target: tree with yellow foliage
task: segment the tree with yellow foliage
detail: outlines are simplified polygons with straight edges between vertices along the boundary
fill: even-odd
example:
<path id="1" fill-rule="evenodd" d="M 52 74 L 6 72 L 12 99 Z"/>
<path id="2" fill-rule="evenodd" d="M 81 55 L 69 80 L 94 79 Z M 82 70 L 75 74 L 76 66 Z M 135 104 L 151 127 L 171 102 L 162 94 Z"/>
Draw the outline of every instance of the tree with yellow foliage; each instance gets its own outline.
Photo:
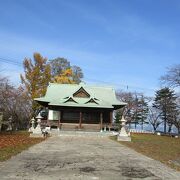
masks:
<path id="1" fill-rule="evenodd" d="M 59 57 L 49 61 L 50 67 L 51 65 L 51 70 L 52 82 L 61 83 L 65 84 L 66 83 L 74 83 L 78 84 L 80 83 L 82 78 L 83 78 L 83 74 L 82 69 L 78 66 L 71 66 L 71 63 L 67 59 Z"/>
<path id="2" fill-rule="evenodd" d="M 61 74 L 57 75 L 54 77 L 52 82 L 64 84 L 73 84 L 76 82 L 74 81 L 73 80 L 73 72 L 71 68 L 67 68 L 69 69 L 62 70 Z"/>
<path id="3" fill-rule="evenodd" d="M 25 58 L 23 63 L 24 67 L 24 75 L 20 74 L 21 80 L 23 85 L 24 84 L 27 94 L 29 100 L 31 101 L 32 105 L 32 109 L 35 111 L 38 107 L 37 103 L 32 100 L 35 98 L 36 98 L 44 96 L 49 82 L 50 82 L 51 78 L 51 70 L 50 66 L 47 62 L 47 59 L 41 56 L 40 53 L 34 53 L 33 58 L 33 62 L 31 59 Z"/>

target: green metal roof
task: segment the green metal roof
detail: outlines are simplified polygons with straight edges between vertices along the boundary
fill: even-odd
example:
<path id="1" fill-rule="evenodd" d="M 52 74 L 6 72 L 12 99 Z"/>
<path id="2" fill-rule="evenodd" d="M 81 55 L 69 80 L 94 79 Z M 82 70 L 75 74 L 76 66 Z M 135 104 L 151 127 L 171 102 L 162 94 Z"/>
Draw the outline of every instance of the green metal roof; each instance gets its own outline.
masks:
<path id="1" fill-rule="evenodd" d="M 123 102 L 121 102 L 116 98 L 115 91 L 112 87 L 104 86 L 96 86 L 84 84 L 80 83 L 81 84 L 62 84 L 50 83 L 47 89 L 46 95 L 43 97 L 33 99 L 36 101 L 42 102 L 46 102 L 49 104 L 47 105 L 57 106 L 78 107 L 102 108 L 112 108 L 117 107 L 124 106 L 127 104 Z M 82 97 L 73 97 L 73 94 L 78 91 L 81 87 L 91 96 L 86 98 Z M 92 99 L 93 102 L 89 101 Z"/>

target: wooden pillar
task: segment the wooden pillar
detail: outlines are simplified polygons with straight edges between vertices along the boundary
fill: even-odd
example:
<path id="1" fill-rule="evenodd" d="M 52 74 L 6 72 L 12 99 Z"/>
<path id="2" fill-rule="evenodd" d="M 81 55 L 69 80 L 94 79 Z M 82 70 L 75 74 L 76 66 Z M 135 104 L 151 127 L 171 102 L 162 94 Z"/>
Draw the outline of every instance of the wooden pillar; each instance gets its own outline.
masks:
<path id="1" fill-rule="evenodd" d="M 51 127 L 50 126 L 50 122 L 48 118 L 47 120 L 47 126 Z"/>
<path id="2" fill-rule="evenodd" d="M 110 111 L 110 119 L 109 130 L 110 132 L 110 128 L 112 127 L 112 121 L 113 115 L 113 111 Z"/>
<path id="3" fill-rule="evenodd" d="M 110 111 L 110 126 L 112 126 L 112 121 L 113 115 L 113 111 Z"/>
<path id="4" fill-rule="evenodd" d="M 59 116 L 58 127 L 60 131 L 61 128 L 61 111 L 59 111 Z"/>
<path id="5" fill-rule="evenodd" d="M 51 120 L 53 120 L 53 111 L 54 110 L 50 109 L 49 108 L 48 113 L 47 125 L 51 128 Z"/>
<path id="6" fill-rule="evenodd" d="M 79 129 L 83 128 L 82 127 L 82 111 L 80 111 L 80 115 L 79 124 Z"/>
<path id="7" fill-rule="evenodd" d="M 103 123 L 103 112 L 100 112 L 100 130 L 102 133 Z"/>

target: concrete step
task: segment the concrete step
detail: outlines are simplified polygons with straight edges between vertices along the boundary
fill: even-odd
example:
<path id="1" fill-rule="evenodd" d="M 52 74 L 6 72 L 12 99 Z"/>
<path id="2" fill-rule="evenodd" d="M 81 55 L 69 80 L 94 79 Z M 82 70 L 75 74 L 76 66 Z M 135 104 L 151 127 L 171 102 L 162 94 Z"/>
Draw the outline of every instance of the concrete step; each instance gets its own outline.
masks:
<path id="1" fill-rule="evenodd" d="M 109 132 L 110 131 L 103 132 L 105 131 L 101 132 L 85 131 L 74 131 L 76 130 L 72 131 L 66 131 L 68 130 L 64 131 L 60 130 L 53 130 L 55 129 L 52 130 L 49 132 L 51 136 L 97 136 L 104 137 L 111 136 L 115 135 L 115 133 L 111 131 Z"/>

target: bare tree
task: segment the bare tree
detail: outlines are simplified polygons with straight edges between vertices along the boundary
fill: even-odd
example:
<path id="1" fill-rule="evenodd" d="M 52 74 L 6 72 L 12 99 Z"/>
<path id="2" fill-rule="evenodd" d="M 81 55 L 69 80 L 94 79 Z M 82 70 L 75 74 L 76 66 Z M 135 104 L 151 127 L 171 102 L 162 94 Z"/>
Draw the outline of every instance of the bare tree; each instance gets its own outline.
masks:
<path id="1" fill-rule="evenodd" d="M 27 127 L 28 122 L 31 114 L 31 105 L 29 100 L 28 102 L 28 98 L 26 93 L 22 87 L 17 88 L 10 84 L 10 83 L 7 78 L 1 77 L 0 80 L 0 109 L 3 109 L 3 118 L 6 122 L 11 117 L 12 117 L 13 125 L 14 125 L 14 129 L 18 128 L 18 129 Z"/>
<path id="2" fill-rule="evenodd" d="M 179 111 L 175 111 L 177 112 L 173 112 L 176 114 L 173 114 L 173 123 L 176 128 L 177 128 L 178 132 L 179 135 L 180 133 L 180 112 Z"/>
<path id="3" fill-rule="evenodd" d="M 173 123 L 176 128 L 177 128 L 178 132 L 179 135 L 180 133 L 180 96 L 178 93 L 177 96 L 176 102 L 177 106 L 176 111 L 173 111 L 172 114 Z"/>
<path id="4" fill-rule="evenodd" d="M 166 85 L 170 87 L 180 87 L 180 64 L 178 64 L 173 66 L 169 68 L 168 69 L 168 70 L 166 74 L 160 78 L 161 82 Z"/>
<path id="5" fill-rule="evenodd" d="M 159 126 L 159 125 L 163 123 L 163 120 L 161 118 L 161 114 L 158 109 L 151 107 L 150 106 L 149 111 L 148 118 L 149 122 L 152 126 L 154 131 L 156 131 Z"/>

